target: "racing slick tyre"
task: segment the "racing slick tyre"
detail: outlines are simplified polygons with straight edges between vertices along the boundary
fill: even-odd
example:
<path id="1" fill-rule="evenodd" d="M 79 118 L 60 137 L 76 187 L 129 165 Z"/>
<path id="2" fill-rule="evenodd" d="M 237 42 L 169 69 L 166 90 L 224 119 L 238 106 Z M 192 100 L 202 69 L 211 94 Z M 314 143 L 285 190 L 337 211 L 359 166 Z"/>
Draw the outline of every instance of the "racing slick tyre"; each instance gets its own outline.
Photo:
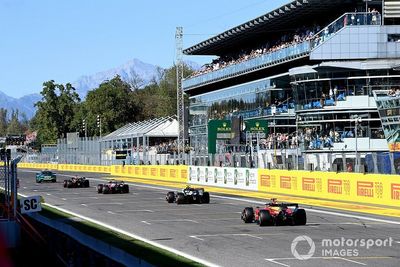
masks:
<path id="1" fill-rule="evenodd" d="M 177 194 L 176 203 L 179 204 L 184 204 L 185 202 L 185 197 L 183 193 L 179 193 Z"/>
<path id="2" fill-rule="evenodd" d="M 67 184 L 68 180 L 64 180 L 63 183 L 63 187 L 66 188 L 67 186 Z"/>
<path id="3" fill-rule="evenodd" d="M 203 194 L 200 199 L 200 202 L 205 204 L 209 204 L 210 202 L 210 196 L 208 192 L 203 192 Z"/>
<path id="4" fill-rule="evenodd" d="M 67 188 L 72 188 L 73 186 L 73 185 L 72 181 L 67 181 Z"/>
<path id="5" fill-rule="evenodd" d="M 281 226 L 285 224 L 284 217 L 284 215 L 282 211 L 281 210 L 277 216 L 276 215 L 275 221 L 275 225 L 277 226 Z"/>
<path id="6" fill-rule="evenodd" d="M 121 192 L 122 193 L 129 193 L 129 186 L 126 184 L 124 184 L 122 189 Z"/>
<path id="7" fill-rule="evenodd" d="M 254 209 L 251 207 L 247 207 L 242 211 L 241 218 L 245 223 L 250 223 L 254 221 L 254 217 L 255 217 L 254 213 Z"/>
<path id="8" fill-rule="evenodd" d="M 98 193 L 102 193 L 103 191 L 103 185 L 102 184 L 98 184 L 97 187 L 97 191 Z"/>
<path id="9" fill-rule="evenodd" d="M 306 213 L 304 209 L 297 209 L 297 210 L 294 215 L 294 221 L 295 225 L 306 225 L 307 221 Z"/>
<path id="10" fill-rule="evenodd" d="M 83 187 L 88 188 L 89 186 L 89 180 L 84 180 L 83 185 Z"/>
<path id="11" fill-rule="evenodd" d="M 173 203 L 175 199 L 175 195 L 174 192 L 168 192 L 166 196 L 166 199 L 168 203 Z"/>
<path id="12" fill-rule="evenodd" d="M 273 218 L 268 210 L 260 210 L 259 215 L 259 226 L 268 226 L 273 225 Z"/>
<path id="13" fill-rule="evenodd" d="M 109 187 L 107 186 L 103 186 L 103 192 L 101 193 L 105 194 L 109 194 L 112 193 Z"/>

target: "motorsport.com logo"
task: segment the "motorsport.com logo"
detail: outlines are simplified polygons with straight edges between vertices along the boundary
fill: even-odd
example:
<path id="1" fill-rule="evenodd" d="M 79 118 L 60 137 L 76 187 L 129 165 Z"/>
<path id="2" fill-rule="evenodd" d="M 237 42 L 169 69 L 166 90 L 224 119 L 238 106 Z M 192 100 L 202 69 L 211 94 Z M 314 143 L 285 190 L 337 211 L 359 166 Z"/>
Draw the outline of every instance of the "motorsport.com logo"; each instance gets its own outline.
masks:
<path id="1" fill-rule="evenodd" d="M 357 239 L 341 237 L 340 238 L 330 239 L 322 239 L 321 244 L 321 256 L 326 257 L 350 257 L 359 256 L 359 250 L 360 248 L 369 250 L 374 247 L 392 247 L 393 243 L 393 238 L 391 237 L 383 239 Z M 292 242 L 291 247 L 291 251 L 294 257 L 300 260 L 307 260 L 313 257 L 316 250 L 316 246 L 314 240 L 308 236 L 304 235 L 295 238 Z M 304 246 L 310 249 L 307 251 L 309 252 L 301 254 L 297 248 L 299 246 Z"/>

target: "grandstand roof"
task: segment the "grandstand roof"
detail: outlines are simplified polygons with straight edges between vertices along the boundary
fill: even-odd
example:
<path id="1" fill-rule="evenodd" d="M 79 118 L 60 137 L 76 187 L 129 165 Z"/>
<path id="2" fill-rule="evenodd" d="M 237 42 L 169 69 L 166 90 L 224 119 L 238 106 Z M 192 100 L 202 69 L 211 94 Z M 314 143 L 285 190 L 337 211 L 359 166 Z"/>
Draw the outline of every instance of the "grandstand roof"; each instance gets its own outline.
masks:
<path id="1" fill-rule="evenodd" d="M 145 136 L 152 137 L 178 137 L 178 122 L 175 116 L 163 118 L 165 117 L 139 122 L 130 123 L 122 127 L 102 138 L 102 141 L 120 140 L 121 139 L 141 137 Z"/>
<path id="2" fill-rule="evenodd" d="M 222 55 L 226 46 L 234 46 L 234 44 L 238 43 L 258 37 L 257 33 L 265 33 L 278 32 L 286 28 L 291 28 L 303 20 L 307 19 L 310 21 L 319 16 L 323 16 L 324 13 L 332 15 L 332 13 L 341 12 L 337 14 L 343 14 L 342 10 L 348 10 L 349 6 L 355 6 L 360 3 L 366 3 L 362 0 L 296 0 L 265 14 L 215 36 L 188 48 L 183 51 L 186 55 Z"/>

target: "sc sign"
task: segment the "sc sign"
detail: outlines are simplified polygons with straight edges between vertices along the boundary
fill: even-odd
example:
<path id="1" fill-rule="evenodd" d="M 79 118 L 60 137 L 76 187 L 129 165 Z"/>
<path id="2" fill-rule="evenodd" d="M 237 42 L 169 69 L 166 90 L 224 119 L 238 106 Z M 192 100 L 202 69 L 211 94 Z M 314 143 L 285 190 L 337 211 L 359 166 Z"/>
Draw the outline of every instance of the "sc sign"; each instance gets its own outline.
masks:
<path id="1" fill-rule="evenodd" d="M 20 199 L 21 207 L 21 213 L 23 214 L 40 211 L 42 210 L 41 205 L 41 196 L 34 196 L 30 197 L 25 197 Z"/>

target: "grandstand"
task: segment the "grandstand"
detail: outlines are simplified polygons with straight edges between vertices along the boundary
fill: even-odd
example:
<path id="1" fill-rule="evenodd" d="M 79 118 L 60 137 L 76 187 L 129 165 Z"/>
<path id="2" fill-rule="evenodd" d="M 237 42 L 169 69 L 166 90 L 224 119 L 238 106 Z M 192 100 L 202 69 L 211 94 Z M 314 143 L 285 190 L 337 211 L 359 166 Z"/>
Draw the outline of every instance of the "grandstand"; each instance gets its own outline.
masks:
<path id="1" fill-rule="evenodd" d="M 390 152 L 374 96 L 374 91 L 400 89 L 400 7 L 397 1 L 330 0 L 299 0 L 294 1 L 183 50 L 185 55 L 212 55 L 218 57 L 198 71 L 183 80 L 183 89 L 190 97 L 190 140 L 197 157 L 206 158 L 205 162 L 214 162 L 223 154 L 241 151 L 232 146 L 246 146 L 246 152 L 251 152 L 251 159 L 244 162 L 255 162 L 258 167 L 294 167 L 301 169 L 377 171 L 378 160 L 365 160 L 373 153 L 373 159 Z M 232 139 L 219 140 L 217 155 L 210 155 L 209 120 L 236 121 L 234 119 L 267 121 L 269 125 L 269 137 L 253 139 L 242 138 L 240 144 Z M 394 170 L 393 155 L 388 157 Z M 229 164 L 237 166 L 236 161 Z"/>

